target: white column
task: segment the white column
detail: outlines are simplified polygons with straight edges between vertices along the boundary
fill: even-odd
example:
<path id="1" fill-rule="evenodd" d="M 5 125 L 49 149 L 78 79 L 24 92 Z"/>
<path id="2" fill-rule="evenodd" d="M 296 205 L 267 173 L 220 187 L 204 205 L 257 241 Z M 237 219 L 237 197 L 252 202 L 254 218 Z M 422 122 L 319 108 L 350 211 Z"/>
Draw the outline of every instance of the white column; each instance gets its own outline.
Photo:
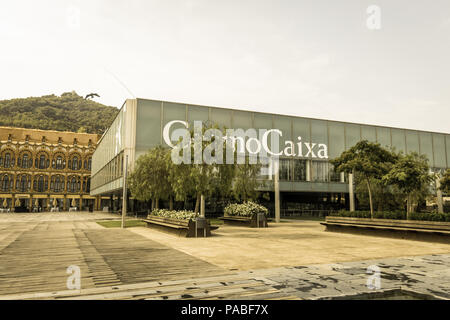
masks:
<path id="1" fill-rule="evenodd" d="M 281 214 L 280 213 L 280 198 L 279 179 L 279 160 L 277 157 L 274 161 L 274 168 L 275 172 L 274 176 L 274 183 L 275 203 L 275 219 L 276 223 L 279 223 Z"/>
<path id="2" fill-rule="evenodd" d="M 350 211 L 355 211 L 355 205 L 354 192 L 353 175 L 352 173 L 349 173 L 349 191 L 350 207 Z"/>
<path id="3" fill-rule="evenodd" d="M 440 175 L 437 175 L 436 180 L 436 191 L 437 199 L 438 213 L 443 213 L 443 199 L 442 192 L 440 189 L 441 184 L 440 183 Z"/>
<path id="4" fill-rule="evenodd" d="M 200 216 L 204 218 L 205 218 L 205 199 L 203 194 L 201 195 L 200 208 Z"/>
<path id="5" fill-rule="evenodd" d="M 306 160 L 306 181 L 311 181 L 311 162 L 308 158 L 308 160 Z"/>

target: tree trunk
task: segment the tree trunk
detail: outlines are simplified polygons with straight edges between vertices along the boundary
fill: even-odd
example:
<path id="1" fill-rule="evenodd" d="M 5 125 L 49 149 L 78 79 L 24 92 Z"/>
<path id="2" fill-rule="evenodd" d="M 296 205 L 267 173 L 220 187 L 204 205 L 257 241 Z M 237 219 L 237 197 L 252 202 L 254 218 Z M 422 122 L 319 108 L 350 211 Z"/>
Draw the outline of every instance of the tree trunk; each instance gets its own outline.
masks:
<path id="1" fill-rule="evenodd" d="M 152 199 L 151 202 L 151 210 L 152 212 L 155 208 L 155 199 Z"/>
<path id="2" fill-rule="evenodd" d="M 198 193 L 196 201 L 195 208 L 194 212 L 197 213 L 199 212 L 200 203 L 200 199 L 201 195 L 199 194 Z"/>
<path id="3" fill-rule="evenodd" d="M 157 198 L 155 202 L 155 205 L 156 209 L 159 209 L 159 198 Z"/>
<path id="4" fill-rule="evenodd" d="M 169 197 L 169 210 L 173 210 L 173 197 L 171 194 Z"/>
<path id="5" fill-rule="evenodd" d="M 370 211 L 371 215 L 371 219 L 373 219 L 373 208 L 372 195 L 370 183 L 369 184 L 369 179 L 366 179 L 368 189 L 369 197 Z"/>
<path id="6" fill-rule="evenodd" d="M 412 195 L 408 194 L 407 199 L 407 220 L 409 220 L 411 209 L 411 196 Z"/>

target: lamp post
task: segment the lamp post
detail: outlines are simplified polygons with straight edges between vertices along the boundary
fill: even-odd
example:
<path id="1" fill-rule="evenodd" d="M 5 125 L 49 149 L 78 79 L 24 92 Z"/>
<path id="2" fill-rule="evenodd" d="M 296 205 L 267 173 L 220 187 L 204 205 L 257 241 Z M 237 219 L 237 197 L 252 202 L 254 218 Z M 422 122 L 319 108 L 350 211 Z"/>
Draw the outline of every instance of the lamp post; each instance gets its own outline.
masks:
<path id="1" fill-rule="evenodd" d="M 122 219 L 121 228 L 124 228 L 125 226 L 125 218 L 127 210 L 127 189 L 126 185 L 127 177 L 127 169 L 128 159 L 128 155 L 126 155 L 125 158 L 123 178 L 123 186 L 122 213 Z"/>

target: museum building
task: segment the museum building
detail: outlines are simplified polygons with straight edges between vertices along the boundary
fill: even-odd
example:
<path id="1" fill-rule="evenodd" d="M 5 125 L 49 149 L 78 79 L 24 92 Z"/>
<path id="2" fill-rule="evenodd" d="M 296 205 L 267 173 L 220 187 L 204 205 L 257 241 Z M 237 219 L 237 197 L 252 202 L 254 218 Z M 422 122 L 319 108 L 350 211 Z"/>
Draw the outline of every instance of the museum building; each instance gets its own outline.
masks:
<path id="1" fill-rule="evenodd" d="M 450 166 L 450 134 L 326 120 L 214 107 L 136 98 L 126 100 L 113 122 L 100 139 L 92 158 L 92 167 L 91 196 L 109 197 L 109 200 L 102 200 L 102 206 L 107 206 L 114 211 L 120 209 L 123 184 L 124 160 L 128 159 L 128 171 L 132 170 L 138 157 L 157 145 L 172 147 L 170 138 L 176 130 L 191 127 L 197 121 L 213 123 L 223 128 L 264 130 L 271 131 L 272 137 L 277 133 L 282 152 L 279 155 L 279 172 L 277 189 L 271 176 L 265 189 L 270 193 L 272 205 L 276 190 L 281 203 L 281 215 L 286 216 L 297 211 L 307 211 L 334 210 L 350 207 L 354 197 L 348 196 L 354 192 L 347 175 L 336 173 L 329 160 L 338 156 L 361 140 L 366 140 L 379 143 L 383 146 L 407 153 L 414 152 L 427 156 L 433 172 L 441 172 Z M 135 211 L 137 203 L 131 199 L 128 210 Z M 270 150 L 272 140 L 264 141 L 259 136 L 260 145 L 267 144 Z M 214 203 L 207 200 L 207 207 L 214 214 Z M 269 205 L 272 212 L 275 208 Z M 284 148 L 291 145 L 291 149 Z"/>
<path id="2" fill-rule="evenodd" d="M 71 207 L 74 210 L 98 210 L 100 203 L 99 196 L 90 196 L 92 156 L 100 135 L 94 134 L 66 132 L 8 127 L 0 127 L 0 210 L 10 212 L 68 211 Z"/>

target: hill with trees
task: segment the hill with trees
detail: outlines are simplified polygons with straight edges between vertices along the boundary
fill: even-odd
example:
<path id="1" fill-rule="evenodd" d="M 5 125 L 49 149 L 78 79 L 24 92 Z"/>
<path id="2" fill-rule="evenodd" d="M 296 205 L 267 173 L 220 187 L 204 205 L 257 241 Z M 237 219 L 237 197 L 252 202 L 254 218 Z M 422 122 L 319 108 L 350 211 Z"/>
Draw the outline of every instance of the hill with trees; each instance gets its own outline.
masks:
<path id="1" fill-rule="evenodd" d="M 102 134 L 109 126 L 118 112 L 117 108 L 110 106 L 106 106 L 88 99 L 85 99 L 74 91 L 64 93 L 60 96 L 52 95 L 37 97 L 22 98 L 0 101 L 0 126 L 6 126 L 37 129 L 79 132 L 93 133 Z"/>

